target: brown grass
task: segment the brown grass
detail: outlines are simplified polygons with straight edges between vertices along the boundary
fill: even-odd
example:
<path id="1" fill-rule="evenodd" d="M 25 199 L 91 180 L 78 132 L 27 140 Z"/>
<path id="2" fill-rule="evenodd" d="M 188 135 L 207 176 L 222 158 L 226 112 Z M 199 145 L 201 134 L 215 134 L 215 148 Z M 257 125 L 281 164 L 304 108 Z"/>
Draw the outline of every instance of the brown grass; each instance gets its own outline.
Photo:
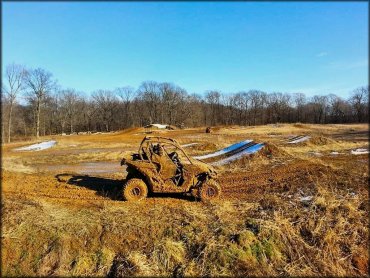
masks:
<path id="1" fill-rule="evenodd" d="M 163 197 L 155 196 L 138 203 L 122 202 L 117 194 L 123 181 L 114 174 L 99 177 L 67 175 L 55 177 L 55 173 L 34 172 L 39 164 L 77 163 L 102 160 L 119 160 L 121 151 L 108 148 L 136 149 L 143 135 L 133 135 L 143 131 L 135 129 L 123 133 L 58 137 L 58 147 L 46 151 L 30 153 L 14 153 L 8 146 L 3 154 L 1 267 L 3 276 L 108 276 L 112 277 L 133 276 L 312 276 L 366 276 L 368 272 L 368 215 L 369 211 L 368 178 L 368 156 L 348 155 L 350 149 L 368 143 L 347 141 L 331 138 L 331 133 L 343 132 L 347 129 L 363 130 L 364 126 L 333 125 L 327 126 L 281 124 L 277 126 L 247 127 L 220 127 L 214 133 L 206 134 L 203 129 L 165 131 L 166 136 L 173 136 L 183 143 L 200 142 L 208 142 L 217 149 L 244 139 L 251 138 L 266 143 L 266 147 L 256 155 L 222 168 L 219 179 L 223 193 L 219 201 L 208 203 L 194 202 L 191 198 Z M 287 135 L 305 131 L 314 137 L 314 141 L 292 146 L 283 143 Z M 315 157 L 307 155 L 307 151 L 319 151 L 327 154 L 332 150 L 347 152 L 347 155 Z M 69 144 L 77 144 L 76 149 L 101 148 L 97 152 L 65 153 Z M 200 149 L 190 148 L 189 152 L 200 153 Z"/>

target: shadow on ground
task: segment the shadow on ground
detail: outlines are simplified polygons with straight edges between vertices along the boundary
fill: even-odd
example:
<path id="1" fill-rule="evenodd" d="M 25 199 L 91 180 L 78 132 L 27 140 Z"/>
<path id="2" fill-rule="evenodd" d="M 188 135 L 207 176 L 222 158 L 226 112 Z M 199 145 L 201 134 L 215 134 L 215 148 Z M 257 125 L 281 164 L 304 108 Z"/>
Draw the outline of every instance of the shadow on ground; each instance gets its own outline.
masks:
<path id="1" fill-rule="evenodd" d="M 54 176 L 60 182 L 64 182 L 68 184 L 87 188 L 87 189 L 95 191 L 97 195 L 109 198 L 113 200 L 123 200 L 122 195 L 122 188 L 126 180 L 127 179 L 113 179 L 102 177 L 97 177 L 86 175 L 78 175 L 72 174 L 65 173 Z M 157 198 L 173 198 L 186 200 L 191 201 L 195 201 L 195 197 L 187 196 L 182 194 L 176 193 L 150 193 L 148 197 Z"/>
<path id="2" fill-rule="evenodd" d="M 107 197 L 113 200 L 122 200 L 121 194 L 122 187 L 126 179 L 113 179 L 102 177 L 97 177 L 86 175 L 78 175 L 63 173 L 64 174 L 59 174 L 54 177 L 60 182 L 64 182 L 68 184 L 73 185 L 80 187 L 84 187 L 90 190 L 96 191 L 96 194 L 100 196 Z"/>

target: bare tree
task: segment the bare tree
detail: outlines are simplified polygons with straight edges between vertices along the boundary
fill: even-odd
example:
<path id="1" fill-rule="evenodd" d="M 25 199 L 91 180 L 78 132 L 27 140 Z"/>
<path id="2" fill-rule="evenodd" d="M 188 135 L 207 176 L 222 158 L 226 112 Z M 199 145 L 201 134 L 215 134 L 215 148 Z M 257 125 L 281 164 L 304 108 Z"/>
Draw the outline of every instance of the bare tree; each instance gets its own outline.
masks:
<path id="1" fill-rule="evenodd" d="M 184 101 L 187 105 L 187 106 L 183 108 L 191 115 L 183 120 L 179 120 L 180 126 L 188 125 L 193 126 L 207 125 L 206 124 L 206 115 L 204 107 L 204 102 L 201 97 L 200 95 L 194 94 L 190 94 Z"/>
<path id="2" fill-rule="evenodd" d="M 211 125 L 215 125 L 218 124 L 218 113 L 220 101 L 221 94 L 217 91 L 212 90 L 214 91 L 208 91 L 206 94 L 206 100 L 210 107 L 211 111 Z"/>
<path id="3" fill-rule="evenodd" d="M 172 83 L 166 82 L 144 81 L 136 92 L 132 87 L 119 87 L 115 91 L 103 90 L 96 91 L 90 99 L 71 89 L 56 92 L 56 84 L 51 73 L 41 69 L 24 70 L 23 66 L 13 64 L 8 66 L 3 79 L 1 95 L 2 121 L 2 141 L 14 141 L 16 135 L 32 136 L 33 132 L 37 136 L 62 132 L 67 128 L 71 132 L 101 130 L 111 131 L 132 126 L 141 126 L 149 123 L 158 122 L 181 126 L 228 125 L 232 124 L 247 125 L 254 125 L 278 122 L 285 122 L 336 123 L 363 122 L 369 121 L 368 100 L 369 87 L 360 87 L 353 91 L 351 97 L 347 99 L 343 99 L 333 94 L 327 95 L 318 95 L 306 100 L 305 94 L 266 93 L 258 90 L 244 91 L 224 94 L 217 90 L 206 91 L 204 95 L 188 94 L 186 90 Z M 28 104 L 18 103 L 17 99 L 24 90 L 26 94 Z"/>
<path id="4" fill-rule="evenodd" d="M 7 142 L 10 143 L 11 139 L 12 116 L 13 108 L 19 94 L 23 91 L 24 87 L 24 80 L 26 72 L 23 66 L 19 65 L 13 63 L 13 64 L 7 66 L 5 74 L 6 76 L 6 80 L 7 84 L 3 86 L 2 90 L 5 94 L 9 103 L 8 118 L 8 131 Z"/>
<path id="5" fill-rule="evenodd" d="M 296 109 L 296 119 L 298 122 L 302 121 L 304 116 L 303 112 L 304 110 L 304 106 L 306 103 L 306 98 L 304 94 L 302 93 L 295 93 L 293 96 Z"/>
<path id="6" fill-rule="evenodd" d="M 74 127 L 75 118 L 77 113 L 77 105 L 79 100 L 79 96 L 78 95 L 74 89 L 65 89 L 67 90 L 62 90 L 61 92 L 62 100 L 61 98 L 62 104 L 62 108 L 67 118 L 69 123 L 70 133 L 74 132 L 73 126 Z"/>
<path id="7" fill-rule="evenodd" d="M 365 118 L 365 115 L 368 111 L 368 103 L 369 87 L 359 87 L 353 91 L 350 99 L 349 100 L 352 105 L 356 119 L 359 122 L 363 122 Z"/>
<path id="8" fill-rule="evenodd" d="M 159 85 L 157 82 L 153 81 L 146 81 L 141 84 L 141 85 L 138 90 L 138 94 L 140 99 L 143 103 L 144 107 L 144 111 L 141 112 L 144 113 L 148 115 L 148 119 L 149 123 L 152 123 L 160 121 L 160 110 L 161 95 L 159 89 Z"/>
<path id="9" fill-rule="evenodd" d="M 130 110 L 132 105 L 132 102 L 135 97 L 135 91 L 133 87 L 127 86 L 125 87 L 120 87 L 116 89 L 116 92 L 117 94 L 120 98 L 123 103 L 124 109 L 124 117 L 123 121 L 124 123 L 124 127 L 127 127 L 131 125 L 132 123 L 132 118 L 130 114 Z"/>
<path id="10" fill-rule="evenodd" d="M 181 88 L 170 83 L 159 83 L 159 88 L 161 96 L 162 109 L 161 118 L 162 122 L 165 122 L 171 125 L 174 124 L 178 124 L 183 121 L 183 115 L 187 115 L 187 110 L 185 110 L 185 103 L 184 99 L 187 94 L 185 90 Z"/>
<path id="11" fill-rule="evenodd" d="M 52 74 L 44 69 L 38 68 L 37 69 L 33 69 L 26 72 L 25 82 L 29 91 L 29 98 L 35 102 L 35 116 L 36 134 L 36 138 L 39 138 L 40 134 L 40 117 L 41 107 L 43 102 L 45 98 L 56 86 L 56 82 L 52 78 Z"/>
<path id="12" fill-rule="evenodd" d="M 325 123 L 326 118 L 328 98 L 327 96 L 323 96 L 315 95 L 312 99 L 313 112 L 314 122 L 317 123 Z"/>
<path id="13" fill-rule="evenodd" d="M 118 104 L 118 101 L 116 97 L 113 93 L 112 91 L 104 90 L 98 90 L 93 93 L 93 98 L 95 102 L 96 100 L 97 106 L 98 111 L 99 109 L 101 119 L 106 131 L 110 131 L 115 118 L 116 109 Z"/>
<path id="14" fill-rule="evenodd" d="M 278 92 L 277 93 L 273 93 L 268 95 L 268 105 L 267 109 L 269 113 L 269 118 L 270 118 L 269 122 L 274 123 L 284 121 L 282 122 L 286 122 L 290 120 L 290 111 L 291 113 L 290 98 L 291 98 L 289 94 L 285 94 Z"/>
<path id="15" fill-rule="evenodd" d="M 231 96 L 230 97 L 231 106 L 232 106 L 234 111 L 232 112 L 234 113 L 233 118 L 235 121 L 237 123 L 241 125 L 244 123 L 245 117 L 243 117 L 244 112 L 245 110 L 244 109 L 246 105 L 245 100 L 243 96 L 244 92 L 239 92 L 235 94 L 234 94 Z"/>
<path id="16" fill-rule="evenodd" d="M 258 116 L 261 116 L 259 117 L 262 121 L 262 117 L 261 113 L 263 109 L 264 104 L 266 101 L 266 93 L 256 90 L 251 90 L 247 92 L 248 96 L 249 101 L 250 99 L 250 104 L 251 110 L 250 110 L 253 120 L 253 125 L 256 125 L 258 121 Z"/>
<path id="17" fill-rule="evenodd" d="M 85 130 L 90 133 L 92 129 L 92 122 L 94 117 L 98 111 L 97 107 L 96 106 L 96 102 L 95 102 L 91 100 L 82 100 L 80 106 L 81 104 L 82 116 L 82 120 L 85 126 Z"/>

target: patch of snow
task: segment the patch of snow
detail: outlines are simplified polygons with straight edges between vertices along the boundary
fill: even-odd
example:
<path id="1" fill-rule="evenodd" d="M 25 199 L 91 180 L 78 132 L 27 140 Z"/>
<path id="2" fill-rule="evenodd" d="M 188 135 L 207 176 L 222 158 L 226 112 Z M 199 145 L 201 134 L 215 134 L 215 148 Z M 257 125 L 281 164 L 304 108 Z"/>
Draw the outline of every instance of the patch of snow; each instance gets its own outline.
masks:
<path id="1" fill-rule="evenodd" d="M 367 149 L 354 149 L 356 150 L 351 150 L 351 154 L 358 155 L 364 154 L 368 154 L 369 152 L 369 150 Z"/>
<path id="2" fill-rule="evenodd" d="M 334 151 L 329 154 L 334 155 L 338 155 L 340 153 L 336 151 Z"/>
<path id="3" fill-rule="evenodd" d="M 145 128 L 154 127 L 156 127 L 160 129 L 164 129 L 167 128 L 168 125 L 158 124 L 152 124 L 145 126 Z"/>
<path id="4" fill-rule="evenodd" d="M 201 156 L 196 156 L 192 158 L 199 159 L 205 159 L 222 155 L 237 149 L 253 141 L 254 140 L 244 140 L 246 141 L 242 141 L 229 146 L 216 152 Z"/>
<path id="5" fill-rule="evenodd" d="M 311 138 L 309 137 L 311 136 L 305 136 L 301 137 L 292 141 L 286 143 L 290 144 L 294 144 L 306 141 Z"/>
<path id="6" fill-rule="evenodd" d="M 308 153 L 315 156 L 322 156 L 324 155 L 319 152 L 309 151 Z"/>
<path id="7" fill-rule="evenodd" d="M 190 144 L 185 144 L 180 147 L 183 147 L 184 148 L 196 145 L 200 144 L 198 143 L 188 143 Z"/>
<path id="8" fill-rule="evenodd" d="M 35 144 L 25 147 L 17 148 L 13 150 L 17 151 L 38 151 L 47 149 L 53 147 L 57 142 L 53 140 L 44 142 L 36 144 Z"/>
<path id="9" fill-rule="evenodd" d="M 313 198 L 313 196 L 306 196 L 304 197 L 300 197 L 300 201 L 303 202 L 308 202 L 312 200 Z"/>

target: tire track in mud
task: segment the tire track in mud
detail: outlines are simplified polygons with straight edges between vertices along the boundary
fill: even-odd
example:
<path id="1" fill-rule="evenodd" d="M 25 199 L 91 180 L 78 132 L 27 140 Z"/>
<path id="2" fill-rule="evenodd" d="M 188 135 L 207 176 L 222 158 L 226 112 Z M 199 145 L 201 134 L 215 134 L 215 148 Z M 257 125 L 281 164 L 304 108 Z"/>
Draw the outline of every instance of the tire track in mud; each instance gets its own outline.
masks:
<path id="1" fill-rule="evenodd" d="M 110 198 L 98 197 L 100 196 L 93 197 L 85 196 L 83 197 L 74 195 L 69 196 L 57 194 L 37 193 L 28 193 L 20 191 L 10 191 L 6 190 L 8 191 L 3 191 L 4 196 L 5 195 L 9 194 L 11 195 L 15 195 L 25 197 L 31 196 L 34 197 L 44 197 L 54 199 L 64 199 L 83 200 L 92 200 L 111 201 L 118 201 L 116 200 L 111 200 Z"/>
<path id="2" fill-rule="evenodd" d="M 333 175 L 332 171 L 324 166 L 315 164 L 305 161 L 297 161 L 292 164 L 286 165 L 280 165 L 277 167 L 266 167 L 262 169 L 252 170 L 242 173 L 228 173 L 223 175 L 219 178 L 219 182 L 223 185 L 222 190 L 225 199 L 230 198 L 250 199 L 262 198 L 264 193 L 282 193 L 290 191 L 292 188 L 305 187 L 313 191 L 314 186 L 314 181 L 313 176 L 319 177 L 322 175 Z"/>
<path id="3" fill-rule="evenodd" d="M 275 167 L 266 167 L 255 169 L 241 169 L 238 171 L 226 172 L 222 172 L 218 180 L 222 188 L 222 195 L 221 200 L 255 200 L 263 197 L 263 194 L 269 192 L 282 193 L 288 191 L 293 187 L 308 186 L 313 184 L 312 175 L 319 176 L 321 171 L 329 174 L 328 169 L 321 165 L 310 163 L 306 161 L 295 161 L 288 164 L 282 164 Z M 69 179 L 60 182 L 56 177 L 49 175 L 38 176 L 22 175 L 20 176 L 13 173 L 6 173 L 6 185 L 2 187 L 4 195 L 13 195 L 37 198 L 45 198 L 71 200 L 87 200 L 120 202 L 120 180 L 89 177 L 89 180 L 82 184 L 71 184 Z M 76 176 L 75 179 L 81 176 Z"/>
<path id="4" fill-rule="evenodd" d="M 86 176 L 70 174 L 67 179 L 62 181 L 58 175 L 43 174 L 37 176 L 25 174 L 16 174 L 12 172 L 5 172 L 2 178 L 3 184 L 2 193 L 6 196 L 7 194 L 27 197 L 42 198 L 81 200 L 91 200 L 114 201 L 120 200 L 116 186 L 123 182 L 119 179 Z"/>

